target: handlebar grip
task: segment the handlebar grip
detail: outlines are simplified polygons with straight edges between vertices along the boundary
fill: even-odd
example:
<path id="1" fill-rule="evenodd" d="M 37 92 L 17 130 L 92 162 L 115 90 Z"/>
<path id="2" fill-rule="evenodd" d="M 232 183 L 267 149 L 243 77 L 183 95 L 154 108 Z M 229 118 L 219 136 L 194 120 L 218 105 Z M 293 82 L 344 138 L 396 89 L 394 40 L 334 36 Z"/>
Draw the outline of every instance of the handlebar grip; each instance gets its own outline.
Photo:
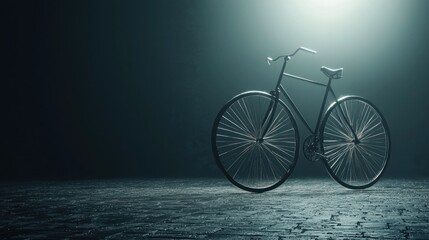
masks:
<path id="1" fill-rule="evenodd" d="M 318 52 L 316 51 L 308 48 L 302 47 L 300 47 L 300 49 L 306 51 L 310 53 L 315 54 Z"/>

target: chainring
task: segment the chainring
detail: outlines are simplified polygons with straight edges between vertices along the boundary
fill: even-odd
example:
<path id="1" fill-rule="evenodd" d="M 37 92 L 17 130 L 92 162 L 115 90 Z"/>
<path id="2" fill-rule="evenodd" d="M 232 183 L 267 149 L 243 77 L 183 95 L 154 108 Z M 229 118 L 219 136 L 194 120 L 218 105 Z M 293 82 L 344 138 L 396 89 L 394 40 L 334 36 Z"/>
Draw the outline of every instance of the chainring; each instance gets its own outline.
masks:
<path id="1" fill-rule="evenodd" d="M 308 161 L 314 162 L 318 161 L 322 158 L 320 153 L 319 152 L 321 148 L 321 145 L 319 137 L 314 135 L 310 135 L 304 140 L 303 149 L 304 155 Z"/>

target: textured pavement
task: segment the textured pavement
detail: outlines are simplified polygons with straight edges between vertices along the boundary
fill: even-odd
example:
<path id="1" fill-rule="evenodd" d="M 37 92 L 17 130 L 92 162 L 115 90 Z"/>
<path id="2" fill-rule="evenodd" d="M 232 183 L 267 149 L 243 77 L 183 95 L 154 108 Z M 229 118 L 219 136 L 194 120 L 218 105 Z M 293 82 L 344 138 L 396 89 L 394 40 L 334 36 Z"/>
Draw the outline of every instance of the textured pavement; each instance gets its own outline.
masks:
<path id="1" fill-rule="evenodd" d="M 161 239 L 361 239 L 381 238 L 386 239 L 429 239 L 429 180 L 394 180 L 382 179 L 374 186 L 366 190 L 348 190 L 330 179 L 295 179 L 291 178 L 275 190 L 261 194 L 248 193 L 234 187 L 225 179 L 191 179 L 125 180 L 23 183 L 0 183 L 0 239 L 7 239 Z"/>

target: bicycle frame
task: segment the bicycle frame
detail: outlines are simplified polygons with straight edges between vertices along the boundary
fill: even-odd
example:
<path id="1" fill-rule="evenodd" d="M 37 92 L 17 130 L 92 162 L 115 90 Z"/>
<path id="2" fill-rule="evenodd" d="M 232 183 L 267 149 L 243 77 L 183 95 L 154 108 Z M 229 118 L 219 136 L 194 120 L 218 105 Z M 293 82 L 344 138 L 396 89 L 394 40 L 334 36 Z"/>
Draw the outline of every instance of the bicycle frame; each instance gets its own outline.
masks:
<path id="1" fill-rule="evenodd" d="M 270 106 L 265 117 L 263 122 L 265 123 L 266 119 L 270 116 L 268 124 L 260 139 L 262 141 L 264 137 L 273 120 L 273 116 L 272 111 L 274 113 L 279 100 L 279 92 L 281 92 L 289 104 L 300 119 L 308 130 L 314 135 L 319 133 L 321 122 L 323 115 L 323 111 L 325 108 L 327 98 L 329 93 L 331 93 L 337 103 L 337 97 L 332 89 L 331 84 L 332 78 L 329 79 L 327 84 L 320 83 L 312 80 L 297 76 L 284 72 L 287 62 L 291 59 L 289 56 L 285 56 L 281 71 L 274 91 L 276 99 L 274 106 Z M 321 107 L 319 113 L 317 122 L 314 131 L 311 128 L 285 89 L 282 85 L 283 76 L 289 77 L 309 83 L 324 87 L 326 88 Z M 353 128 L 345 116 L 341 108 L 340 108 L 343 116 L 346 120 L 348 126 L 349 126 L 353 133 L 356 141 L 358 141 L 358 139 Z"/>

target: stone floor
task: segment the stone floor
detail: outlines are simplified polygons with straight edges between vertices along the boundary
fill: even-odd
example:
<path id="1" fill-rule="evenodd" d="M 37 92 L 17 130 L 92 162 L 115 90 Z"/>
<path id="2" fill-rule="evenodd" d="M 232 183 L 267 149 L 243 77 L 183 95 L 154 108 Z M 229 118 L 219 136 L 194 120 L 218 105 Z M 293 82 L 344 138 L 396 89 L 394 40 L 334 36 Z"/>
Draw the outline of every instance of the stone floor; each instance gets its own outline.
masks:
<path id="1" fill-rule="evenodd" d="M 0 183 L 0 239 L 7 239 L 157 239 L 341 239 L 372 238 L 395 239 L 429 239 L 429 180 L 393 180 L 383 179 L 368 190 L 348 190 L 330 179 L 291 179 L 275 190 L 261 194 L 248 193 L 234 187 L 225 179 L 157 179 L 155 180 L 123 180 L 25 183 Z"/>

